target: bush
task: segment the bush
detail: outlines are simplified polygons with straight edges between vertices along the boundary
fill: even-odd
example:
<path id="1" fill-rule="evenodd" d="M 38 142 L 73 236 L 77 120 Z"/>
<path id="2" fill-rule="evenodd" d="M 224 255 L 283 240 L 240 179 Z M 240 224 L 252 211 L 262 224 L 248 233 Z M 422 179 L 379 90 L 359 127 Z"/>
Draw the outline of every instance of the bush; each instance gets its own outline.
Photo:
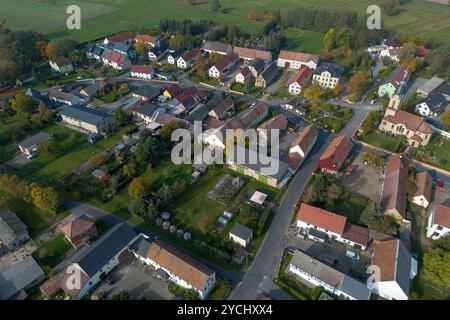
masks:
<path id="1" fill-rule="evenodd" d="M 320 287 L 316 287 L 312 290 L 311 295 L 311 299 L 313 300 L 317 300 L 322 292 L 321 288 Z"/>

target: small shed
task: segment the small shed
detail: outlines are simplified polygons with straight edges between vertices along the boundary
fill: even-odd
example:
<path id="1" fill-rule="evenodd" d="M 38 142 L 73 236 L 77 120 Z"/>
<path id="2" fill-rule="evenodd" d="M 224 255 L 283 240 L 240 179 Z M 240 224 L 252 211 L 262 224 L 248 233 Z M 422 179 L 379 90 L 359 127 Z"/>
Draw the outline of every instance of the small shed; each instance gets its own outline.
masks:
<path id="1" fill-rule="evenodd" d="M 228 239 L 242 246 L 243 247 L 247 247 L 247 246 L 250 242 L 251 241 L 253 236 L 253 232 L 252 229 L 251 229 L 246 226 L 239 223 L 235 223 L 229 233 L 229 235 Z"/>
<path id="2" fill-rule="evenodd" d="M 264 203 L 268 196 L 268 195 L 258 191 L 255 191 L 251 197 L 250 200 L 251 203 L 259 206 L 263 206 Z"/>

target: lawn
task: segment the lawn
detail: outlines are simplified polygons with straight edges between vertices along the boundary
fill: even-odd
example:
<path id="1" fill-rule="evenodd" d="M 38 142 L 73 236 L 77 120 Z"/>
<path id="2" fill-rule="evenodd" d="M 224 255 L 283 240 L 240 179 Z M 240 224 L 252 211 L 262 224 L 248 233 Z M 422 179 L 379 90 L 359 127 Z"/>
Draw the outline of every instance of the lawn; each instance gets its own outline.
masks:
<path id="1" fill-rule="evenodd" d="M 382 148 L 392 152 L 403 152 L 406 146 L 402 142 L 402 140 L 384 133 L 372 130 L 363 136 L 357 137 L 362 141 L 380 148 Z"/>
<path id="2" fill-rule="evenodd" d="M 66 254 L 73 248 L 67 241 L 63 235 L 60 235 L 38 248 L 32 255 L 36 260 L 44 269 L 44 270 L 49 271 L 63 261 Z"/>
<path id="3" fill-rule="evenodd" d="M 312 104 L 305 106 L 306 112 L 305 117 L 309 120 L 314 122 L 318 126 L 335 133 L 338 133 L 353 116 L 353 111 L 350 109 L 335 105 L 328 104 L 322 103 L 312 105 Z"/>
<path id="4" fill-rule="evenodd" d="M 435 134 L 428 145 L 424 147 L 418 148 L 419 156 L 416 155 L 417 160 L 426 162 L 438 167 L 440 167 L 446 170 L 450 170 L 450 140 L 446 139 L 438 134 Z M 434 156 L 436 158 L 430 158 Z"/>
<path id="5" fill-rule="evenodd" d="M 0 145 L 0 163 L 4 162 L 12 158 L 15 154 L 19 152 L 19 150 L 16 142 L 11 139 L 7 140 L 5 139 L 7 142 Z M 17 114 L 0 121 L 0 136 L 4 136 L 7 137 L 7 131 L 20 124 L 21 120 Z"/>
<path id="6" fill-rule="evenodd" d="M 27 225 L 30 236 L 33 238 L 46 229 L 52 225 L 58 218 L 62 218 L 62 214 L 55 214 L 40 210 L 31 204 L 19 199 L 14 198 L 4 191 L 0 189 L 0 209 L 4 208 L 8 208 L 12 211 L 16 213 L 21 220 Z"/>

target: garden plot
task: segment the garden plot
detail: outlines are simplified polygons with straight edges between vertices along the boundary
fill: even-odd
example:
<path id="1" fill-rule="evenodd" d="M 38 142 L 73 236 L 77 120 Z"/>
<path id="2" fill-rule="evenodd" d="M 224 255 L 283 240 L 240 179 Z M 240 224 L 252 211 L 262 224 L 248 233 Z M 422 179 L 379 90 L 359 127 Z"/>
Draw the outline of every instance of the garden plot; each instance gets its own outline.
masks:
<path id="1" fill-rule="evenodd" d="M 234 177 L 228 174 L 226 174 L 214 187 L 211 191 L 208 192 L 208 197 L 211 199 L 223 204 L 226 204 L 230 202 L 238 192 L 244 185 L 245 181 L 239 177 Z"/>

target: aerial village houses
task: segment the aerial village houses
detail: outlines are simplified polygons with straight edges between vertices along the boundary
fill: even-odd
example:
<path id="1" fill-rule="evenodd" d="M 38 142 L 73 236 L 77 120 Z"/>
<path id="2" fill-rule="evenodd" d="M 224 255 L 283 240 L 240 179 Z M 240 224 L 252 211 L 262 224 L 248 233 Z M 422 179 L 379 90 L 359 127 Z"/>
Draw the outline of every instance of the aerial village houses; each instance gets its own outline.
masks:
<path id="1" fill-rule="evenodd" d="M 68 223 L 61 228 L 61 230 L 68 242 L 69 242 L 76 248 L 82 244 L 96 237 L 97 237 L 97 230 L 95 222 L 88 216 L 83 214 Z"/>
<path id="2" fill-rule="evenodd" d="M 259 141 L 258 142 L 259 144 L 267 142 L 270 144 L 272 132 L 272 130 L 277 130 L 280 138 L 287 129 L 288 125 L 288 120 L 284 114 L 280 114 L 260 124 L 257 128 L 258 137 Z"/>
<path id="3" fill-rule="evenodd" d="M 314 146 L 317 140 L 318 134 L 317 127 L 311 124 L 303 129 L 298 136 L 292 143 L 288 153 L 284 160 L 288 164 L 291 171 L 296 172 L 299 168 L 304 159 L 305 159 Z"/>
<path id="4" fill-rule="evenodd" d="M 198 54 L 200 54 L 200 50 L 198 48 L 194 48 L 180 56 L 177 61 L 177 66 L 180 68 L 184 69 L 192 67 L 194 65 Z"/>
<path id="5" fill-rule="evenodd" d="M 260 59 L 264 61 L 266 63 L 270 63 L 272 60 L 272 53 L 269 51 L 239 47 L 234 47 L 233 52 L 238 55 L 240 59 L 244 60 L 244 62 L 248 63 L 256 59 Z"/>
<path id="6" fill-rule="evenodd" d="M 428 207 L 432 200 L 432 188 L 433 180 L 431 176 L 428 171 L 424 171 L 417 174 L 415 182 L 417 189 L 413 197 L 413 202 L 419 206 L 426 208 Z"/>
<path id="7" fill-rule="evenodd" d="M 411 285 L 411 281 L 417 273 L 417 261 L 412 257 L 410 252 L 400 240 L 394 239 L 396 240 L 389 240 L 378 243 L 375 244 L 375 249 L 372 258 L 372 265 L 378 266 L 380 273 L 380 278 L 374 282 L 372 292 L 386 299 L 393 300 L 408 300 L 409 292 Z"/>
<path id="8" fill-rule="evenodd" d="M 278 73 L 278 69 L 276 61 L 274 61 L 268 65 L 257 77 L 255 82 L 255 86 L 265 88 L 270 85 L 273 80 L 277 77 Z"/>
<path id="9" fill-rule="evenodd" d="M 425 117 L 432 116 L 436 117 L 444 111 L 449 103 L 450 99 L 448 101 L 445 95 L 441 94 L 433 94 L 415 106 L 415 112 Z"/>
<path id="10" fill-rule="evenodd" d="M 350 246 L 363 250 L 365 250 L 369 242 L 369 230 L 366 228 L 351 224 L 347 222 L 347 218 L 329 211 L 315 207 L 305 203 L 302 203 L 297 215 L 297 227 L 307 232 L 309 238 L 322 243 L 328 240 L 335 240 Z"/>
<path id="11" fill-rule="evenodd" d="M 371 295 L 371 290 L 364 283 L 360 282 L 345 274 L 329 266 L 299 250 L 295 250 L 295 251 L 289 265 L 289 272 L 326 291 L 334 295 L 344 297 L 351 300 L 369 300 Z"/>
<path id="12" fill-rule="evenodd" d="M 337 85 L 344 71 L 343 67 L 335 64 L 322 62 L 314 71 L 312 83 L 326 89 L 334 89 Z"/>
<path id="13" fill-rule="evenodd" d="M 281 50 L 277 62 L 279 67 L 283 68 L 300 69 L 303 65 L 311 69 L 316 69 L 318 64 L 320 60 L 319 56 L 306 53 L 302 53 L 290 51 Z"/>
<path id="14" fill-rule="evenodd" d="M 384 182 L 380 203 L 380 207 L 384 214 L 388 215 L 400 220 L 407 220 L 406 213 L 406 189 L 409 167 L 409 162 L 404 155 L 391 155 L 388 159 L 386 163 Z"/>
<path id="15" fill-rule="evenodd" d="M 157 61 L 163 58 L 169 48 L 167 43 L 162 43 L 158 46 L 156 46 L 150 50 L 149 49 L 148 56 L 149 60 L 153 61 Z"/>
<path id="16" fill-rule="evenodd" d="M 435 75 L 417 89 L 417 95 L 422 96 L 420 97 L 426 98 L 435 90 L 442 85 L 445 81 Z"/>
<path id="17" fill-rule="evenodd" d="M 39 146 L 42 142 L 46 141 L 51 138 L 51 135 L 45 132 L 39 132 L 31 137 L 19 143 L 19 148 L 21 152 L 27 155 L 32 155 L 38 152 Z"/>
<path id="18" fill-rule="evenodd" d="M 184 52 L 185 51 L 181 48 L 169 48 L 169 54 L 167 58 L 167 62 L 174 65 L 176 64 L 178 59 L 181 57 Z"/>
<path id="19" fill-rule="evenodd" d="M 168 277 L 172 281 L 183 288 L 195 290 L 198 294 L 200 299 L 206 299 L 209 293 L 214 287 L 216 280 L 216 275 L 214 271 L 202 264 L 183 252 L 163 241 L 159 240 L 151 242 L 145 238 L 142 234 L 131 246 L 130 250 L 139 260 L 148 265 L 152 266 L 157 270 L 163 271 Z"/>
<path id="20" fill-rule="evenodd" d="M 113 117 L 109 114 L 101 111 L 79 106 L 74 107 L 67 107 L 60 113 L 63 123 L 69 126 L 77 129 L 83 132 L 100 134 L 102 132 L 106 129 L 112 126 L 113 122 Z"/>
<path id="21" fill-rule="evenodd" d="M 209 111 L 208 115 L 218 120 L 221 120 L 227 117 L 234 109 L 234 100 L 230 97 L 228 97 L 217 104 L 214 108 Z"/>
<path id="22" fill-rule="evenodd" d="M 56 72 L 66 74 L 74 71 L 72 63 L 69 58 L 61 57 L 57 57 L 55 58 L 50 59 L 49 64 L 52 69 Z"/>
<path id="23" fill-rule="evenodd" d="M 426 123 L 424 119 L 420 117 L 399 109 L 401 100 L 400 95 L 394 95 L 390 101 L 387 109 L 379 127 L 379 131 L 387 132 L 396 135 L 406 136 L 408 144 L 414 147 L 424 146 L 428 144 L 432 135 L 432 131 L 430 125 Z"/>
<path id="24" fill-rule="evenodd" d="M 239 58 L 238 57 L 238 56 L 232 53 L 228 55 L 224 56 L 215 64 L 209 69 L 209 76 L 213 78 L 218 78 L 225 75 L 237 62 Z"/>
<path id="25" fill-rule="evenodd" d="M 313 74 L 313 70 L 305 66 L 302 66 L 293 80 L 289 85 L 288 92 L 293 95 L 299 95 L 303 87 L 307 84 Z"/>
<path id="26" fill-rule="evenodd" d="M 318 169 L 323 172 L 334 174 L 340 170 L 344 164 L 353 147 L 353 144 L 349 137 L 345 134 L 341 134 L 341 135 L 334 139 L 322 154 L 318 162 Z"/>
<path id="27" fill-rule="evenodd" d="M 132 65 L 131 68 L 131 77 L 135 78 L 144 79 L 150 80 L 150 79 L 154 78 L 155 74 L 155 73 L 154 69 L 150 66 L 134 65 Z"/>
<path id="28" fill-rule="evenodd" d="M 110 50 L 106 49 L 103 54 L 102 56 L 103 62 L 104 64 L 113 68 L 120 71 L 123 70 L 127 70 L 131 68 L 131 62 L 129 58 L 125 55 L 121 54 L 117 52 L 113 52 Z"/>
<path id="29" fill-rule="evenodd" d="M 379 86 L 378 93 L 378 97 L 383 97 L 392 98 L 393 96 L 400 88 L 405 86 L 409 78 L 409 73 L 407 68 L 403 66 L 401 66 L 395 73 L 393 77 L 385 83 Z"/>
<path id="30" fill-rule="evenodd" d="M 0 258 L 4 252 L 8 251 L 12 251 L 16 249 L 21 245 L 26 242 L 30 239 L 27 226 L 23 223 L 17 215 L 9 209 L 0 209 Z"/>
<path id="31" fill-rule="evenodd" d="M 450 207 L 443 204 L 441 204 L 436 206 L 430 215 L 428 219 L 427 230 L 427 237 L 433 240 L 437 240 L 438 239 L 450 235 Z"/>
<path id="32" fill-rule="evenodd" d="M 48 94 L 48 97 L 51 102 L 57 104 L 64 104 L 70 106 L 79 105 L 84 104 L 86 100 L 81 97 L 78 96 L 71 93 L 56 90 L 52 89 Z"/>
<path id="33" fill-rule="evenodd" d="M 249 78 L 253 76 L 253 75 L 249 67 L 245 66 L 246 67 L 241 68 L 240 72 L 237 73 L 235 77 L 235 81 L 238 83 L 244 84 L 247 78 Z"/>
<path id="34" fill-rule="evenodd" d="M 157 105 L 149 102 L 148 101 L 140 100 L 133 104 L 131 107 L 132 114 L 140 121 L 143 121 L 148 124 L 152 123 L 153 118 L 154 114 L 161 108 Z"/>
<path id="35" fill-rule="evenodd" d="M 231 45 L 215 41 L 204 40 L 201 49 L 205 52 L 210 53 L 208 54 L 216 53 L 224 56 L 232 53 L 233 49 Z"/>
<path id="36" fill-rule="evenodd" d="M 141 41 L 145 44 L 150 46 L 152 48 L 156 47 L 160 45 L 160 41 L 159 37 L 156 37 L 151 35 L 145 34 L 137 34 L 135 38 L 135 42 Z"/>
<path id="37" fill-rule="evenodd" d="M 132 46 L 121 43 L 117 43 L 111 46 L 107 46 L 109 50 L 110 49 L 114 52 L 118 53 L 130 59 L 132 59 L 136 57 L 137 55 L 137 53 L 134 47 Z"/>
<path id="38" fill-rule="evenodd" d="M 131 45 L 135 43 L 136 38 L 134 34 L 130 32 L 123 32 L 110 36 L 106 37 L 103 42 L 104 45 L 108 45 L 110 43 L 114 43 L 112 44 L 118 43 L 122 43 L 127 45 Z"/>

